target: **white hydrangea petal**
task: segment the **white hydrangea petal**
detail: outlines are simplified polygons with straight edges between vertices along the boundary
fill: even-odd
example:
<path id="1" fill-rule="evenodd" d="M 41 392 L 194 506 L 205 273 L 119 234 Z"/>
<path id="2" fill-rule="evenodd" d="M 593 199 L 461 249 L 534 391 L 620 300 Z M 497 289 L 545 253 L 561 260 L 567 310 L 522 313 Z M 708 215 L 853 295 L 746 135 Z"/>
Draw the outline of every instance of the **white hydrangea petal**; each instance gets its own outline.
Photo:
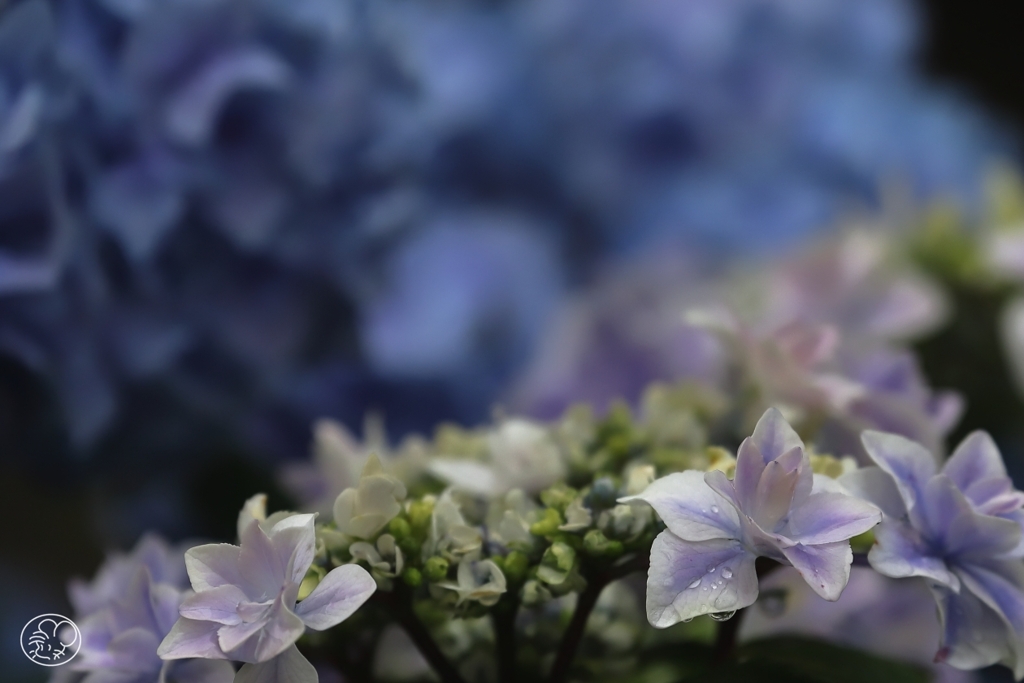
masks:
<path id="1" fill-rule="evenodd" d="M 651 561 L 647 585 L 647 613 L 650 624 L 661 629 L 703 614 L 734 611 L 750 605 L 757 599 L 758 587 L 754 556 L 737 541 L 729 539 L 715 539 L 697 542 L 684 541 L 669 531 L 664 531 L 655 539 L 651 552 Z"/>
<path id="2" fill-rule="evenodd" d="M 934 584 L 928 584 L 938 606 L 941 629 L 940 645 L 935 660 L 963 670 L 974 670 L 1005 661 L 1013 668 L 1015 661 L 1012 631 L 1003 617 L 989 607 L 969 590 L 962 590 L 958 593 L 945 586 Z"/>
<path id="3" fill-rule="evenodd" d="M 346 619 L 368 600 L 376 589 L 376 583 L 367 571 L 357 565 L 344 565 L 331 570 L 311 593 L 296 606 L 295 612 L 310 629 L 323 630 L 331 627 Z"/>
<path id="4" fill-rule="evenodd" d="M 1024 677 L 1024 564 L 1014 560 L 988 560 L 959 566 L 957 572 L 962 581 L 963 587 L 961 593 L 970 592 L 996 613 L 1003 622 L 1010 635 L 1009 639 L 1011 647 L 1002 661 L 1012 668 L 1018 680 Z"/>
<path id="5" fill-rule="evenodd" d="M 283 594 L 278 597 L 270 616 L 260 635 L 255 651 L 255 662 L 264 662 L 276 657 L 297 641 L 305 631 L 305 625 L 301 618 L 288 606 L 289 599 Z"/>
<path id="6" fill-rule="evenodd" d="M 270 539 L 277 552 L 279 557 L 284 563 L 287 575 L 293 583 L 300 583 L 304 577 L 313 560 L 316 551 L 315 546 L 315 514 L 297 514 L 288 516 L 275 524 L 269 534 Z"/>
<path id="7" fill-rule="evenodd" d="M 845 541 L 815 545 L 805 545 L 799 544 L 781 549 L 787 560 L 794 566 L 814 592 L 826 600 L 833 601 L 837 600 L 848 583 L 853 556 L 849 543 Z"/>
<path id="8" fill-rule="evenodd" d="M 240 547 L 229 544 L 208 544 L 191 548 L 185 552 L 185 564 L 191 584 L 194 590 L 199 592 L 224 585 L 239 585 L 241 581 L 239 566 L 239 559 Z"/>
<path id="9" fill-rule="evenodd" d="M 267 518 L 266 512 L 267 494 L 258 494 L 249 498 L 244 504 L 238 516 L 236 528 L 238 538 L 241 539 L 244 531 L 251 523 L 259 523 Z"/>
<path id="10" fill-rule="evenodd" d="M 163 659 L 203 658 L 208 659 L 229 659 L 219 646 L 217 634 L 220 625 L 212 622 L 196 621 L 182 617 L 175 624 L 157 649 L 157 654 Z"/>
<path id="11" fill-rule="evenodd" d="M 804 457 L 802 449 L 796 448 L 781 455 L 767 464 L 756 489 L 752 507 L 742 510 L 766 531 L 774 531 L 778 524 L 788 513 L 792 505 L 801 473 L 799 467 Z"/>
<path id="12" fill-rule="evenodd" d="M 640 499 L 651 505 L 671 531 L 679 537 L 692 541 L 715 539 L 738 538 L 740 532 L 738 512 L 731 503 L 706 484 L 703 472 L 691 470 L 672 474 L 655 481 L 641 494 L 620 499 L 620 503 Z"/>
<path id="13" fill-rule="evenodd" d="M 737 452 L 736 468 L 733 482 L 735 490 L 735 497 L 740 509 L 753 509 L 757 487 L 765 468 L 765 459 L 751 437 L 747 437 L 741 444 Z"/>
<path id="14" fill-rule="evenodd" d="M 448 484 L 468 493 L 487 498 L 491 498 L 500 494 L 504 488 L 498 480 L 497 474 L 491 466 L 480 462 L 465 459 L 443 458 L 433 458 L 428 467 L 429 472 Z"/>
<path id="15" fill-rule="evenodd" d="M 180 608 L 181 616 L 191 619 L 214 622 L 225 625 L 234 625 L 240 623 L 241 619 L 238 613 L 238 607 L 240 603 L 246 600 L 246 595 L 241 589 L 233 585 L 223 585 L 186 597 L 182 602 Z"/>
<path id="16" fill-rule="evenodd" d="M 234 678 L 234 683 L 318 683 L 318 676 L 316 670 L 293 644 L 276 657 L 270 660 L 260 663 L 243 665 Z"/>

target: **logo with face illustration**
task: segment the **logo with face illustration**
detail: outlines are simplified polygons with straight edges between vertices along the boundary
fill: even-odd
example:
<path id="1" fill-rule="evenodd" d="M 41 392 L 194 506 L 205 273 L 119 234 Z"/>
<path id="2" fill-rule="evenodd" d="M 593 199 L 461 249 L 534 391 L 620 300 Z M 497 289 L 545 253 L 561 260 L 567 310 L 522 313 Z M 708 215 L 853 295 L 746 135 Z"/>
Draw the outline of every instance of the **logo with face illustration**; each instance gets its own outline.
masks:
<path id="1" fill-rule="evenodd" d="M 81 646 L 81 635 L 77 626 L 68 618 L 58 614 L 44 614 L 34 618 L 27 623 L 21 632 L 21 645 L 24 653 L 32 661 L 43 666 L 58 666 L 69 662 L 78 652 Z"/>

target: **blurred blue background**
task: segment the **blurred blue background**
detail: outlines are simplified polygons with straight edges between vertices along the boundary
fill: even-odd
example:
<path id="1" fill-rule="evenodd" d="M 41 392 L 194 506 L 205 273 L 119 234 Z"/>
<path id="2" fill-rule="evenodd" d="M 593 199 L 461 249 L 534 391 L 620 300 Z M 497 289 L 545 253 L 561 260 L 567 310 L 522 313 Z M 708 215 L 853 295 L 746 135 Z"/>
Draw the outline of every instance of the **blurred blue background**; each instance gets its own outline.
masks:
<path id="1" fill-rule="evenodd" d="M 273 489 L 273 467 L 307 453 L 312 420 L 328 415 L 357 428 L 367 410 L 381 411 L 394 438 L 448 419 L 471 424 L 484 420 L 530 361 L 561 303 L 619 261 L 674 249 L 703 271 L 740 256 L 779 253 L 854 211 L 880 209 L 891 187 L 913 203 L 948 198 L 968 213 L 978 209 L 984 172 L 994 159 L 1018 158 L 1014 122 L 1024 116 L 1005 17 L 975 13 L 961 22 L 950 4 L 878 0 L 25 0 L 0 3 L 0 513 L 7 519 L 0 568 L 0 671 L 30 680 L 39 674 L 17 651 L 15 632 L 35 613 L 62 610 L 65 579 L 93 571 L 105 548 L 128 546 L 148 527 L 172 536 L 229 536 L 239 501 L 257 489 Z"/>

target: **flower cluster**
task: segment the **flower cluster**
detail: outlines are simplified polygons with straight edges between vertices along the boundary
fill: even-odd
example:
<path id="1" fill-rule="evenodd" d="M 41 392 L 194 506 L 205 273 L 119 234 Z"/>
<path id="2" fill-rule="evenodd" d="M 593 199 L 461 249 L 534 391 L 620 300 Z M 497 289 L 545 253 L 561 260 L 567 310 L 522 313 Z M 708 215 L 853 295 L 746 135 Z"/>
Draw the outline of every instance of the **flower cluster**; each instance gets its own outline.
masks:
<path id="1" fill-rule="evenodd" d="M 295 451 L 308 422 L 324 413 L 356 418 L 365 408 L 358 389 L 370 386 L 376 402 L 427 383 L 442 399 L 416 402 L 409 426 L 422 427 L 444 412 L 475 421 L 532 348 L 565 284 L 621 249 L 683 239 L 723 249 L 754 248 L 825 225 L 852 197 L 876 201 L 882 178 L 900 177 L 924 198 L 949 191 L 970 205 L 980 168 L 1001 145 L 967 107 L 924 86 L 910 67 L 918 20 L 908 2 L 830 0 L 813 6 L 750 0 L 683 6 L 663 0 L 457 2 L 232 0 L 149 2 L 25 0 L 0 15 L 0 271 L 0 348 L 49 380 L 59 397 L 71 442 L 85 448 L 115 427 L 129 436 L 170 421 L 191 439 L 212 439 L 201 428 L 210 420 L 256 449 Z"/>
<path id="2" fill-rule="evenodd" d="M 939 455 L 897 433 L 863 432 L 863 450 L 874 464 L 858 467 L 856 451 L 834 456 L 820 452 L 813 434 L 803 438 L 775 407 L 767 410 L 735 452 L 712 444 L 738 441 L 736 412 L 716 393 L 687 383 L 650 387 L 638 416 L 619 403 L 602 419 L 578 405 L 550 424 L 498 414 L 493 424 L 472 430 L 443 424 L 431 439 L 414 438 L 379 455 L 335 423 L 316 424 L 316 470 L 282 472 L 286 482 L 320 480 L 320 488 L 296 487 L 308 506 L 322 510 L 325 495 L 335 495 L 330 512 L 267 512 L 265 495 L 251 497 L 238 515 L 239 544 L 199 545 L 183 553 L 192 591 L 183 590 L 180 558 L 155 539 L 145 539 L 131 556 L 111 559 L 91 585 L 79 581 L 71 589 L 89 648 L 74 670 L 130 676 L 139 683 L 161 680 L 227 681 L 240 661 L 235 682 L 315 683 L 319 670 L 372 671 L 383 677 L 414 679 L 432 669 L 445 681 L 496 680 L 493 665 L 509 666 L 509 675 L 544 675 L 565 681 L 576 658 L 599 681 L 638 664 L 640 654 L 670 671 L 684 665 L 678 644 L 700 648 L 709 623 L 729 621 L 751 605 L 779 600 L 774 585 L 759 597 L 763 577 L 781 567 L 791 567 L 813 595 L 837 602 L 850 579 L 855 557 L 888 578 L 923 577 L 938 604 L 942 635 L 935 660 L 968 670 L 1002 662 L 1024 677 L 1024 493 L 1014 489 L 991 437 L 979 432 L 967 437 L 940 470 Z M 671 649 L 638 635 L 641 624 L 633 590 L 614 581 L 647 568 L 646 621 L 664 632 Z M 383 446 L 383 437 L 375 426 L 368 441 Z M 723 622 L 719 634 L 736 633 Z"/>

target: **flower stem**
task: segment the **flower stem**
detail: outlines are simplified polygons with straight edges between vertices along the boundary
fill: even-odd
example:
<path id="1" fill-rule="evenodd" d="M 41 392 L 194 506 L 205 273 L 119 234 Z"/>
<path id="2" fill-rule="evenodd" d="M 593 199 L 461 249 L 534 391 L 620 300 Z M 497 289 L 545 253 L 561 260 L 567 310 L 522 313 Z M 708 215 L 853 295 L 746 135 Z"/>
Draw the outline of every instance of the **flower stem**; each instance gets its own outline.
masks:
<path id="1" fill-rule="evenodd" d="M 585 630 L 588 619 L 603 589 L 610 583 L 635 572 L 645 570 L 649 565 L 649 552 L 642 552 L 630 559 L 602 570 L 587 577 L 588 581 L 586 588 L 580 593 L 573 616 L 564 634 L 548 679 L 550 683 L 564 683 L 567 679 Z"/>
<path id="2" fill-rule="evenodd" d="M 466 683 L 456 668 L 440 649 L 426 628 L 416 615 L 412 609 L 411 594 L 397 585 L 394 591 L 377 591 L 371 599 L 383 606 L 407 634 L 420 653 L 433 669 L 443 683 Z"/>
<path id="3" fill-rule="evenodd" d="M 737 611 L 733 617 L 725 621 L 719 622 L 712 653 L 712 666 L 719 666 L 731 660 L 735 652 L 739 629 L 746 611 L 746 607 Z"/>
<path id="4" fill-rule="evenodd" d="M 518 595 L 510 595 L 498 603 L 492 614 L 492 621 L 495 635 L 499 683 L 516 683 L 519 679 L 517 675 L 517 656 L 515 624 L 519 606 Z"/>

